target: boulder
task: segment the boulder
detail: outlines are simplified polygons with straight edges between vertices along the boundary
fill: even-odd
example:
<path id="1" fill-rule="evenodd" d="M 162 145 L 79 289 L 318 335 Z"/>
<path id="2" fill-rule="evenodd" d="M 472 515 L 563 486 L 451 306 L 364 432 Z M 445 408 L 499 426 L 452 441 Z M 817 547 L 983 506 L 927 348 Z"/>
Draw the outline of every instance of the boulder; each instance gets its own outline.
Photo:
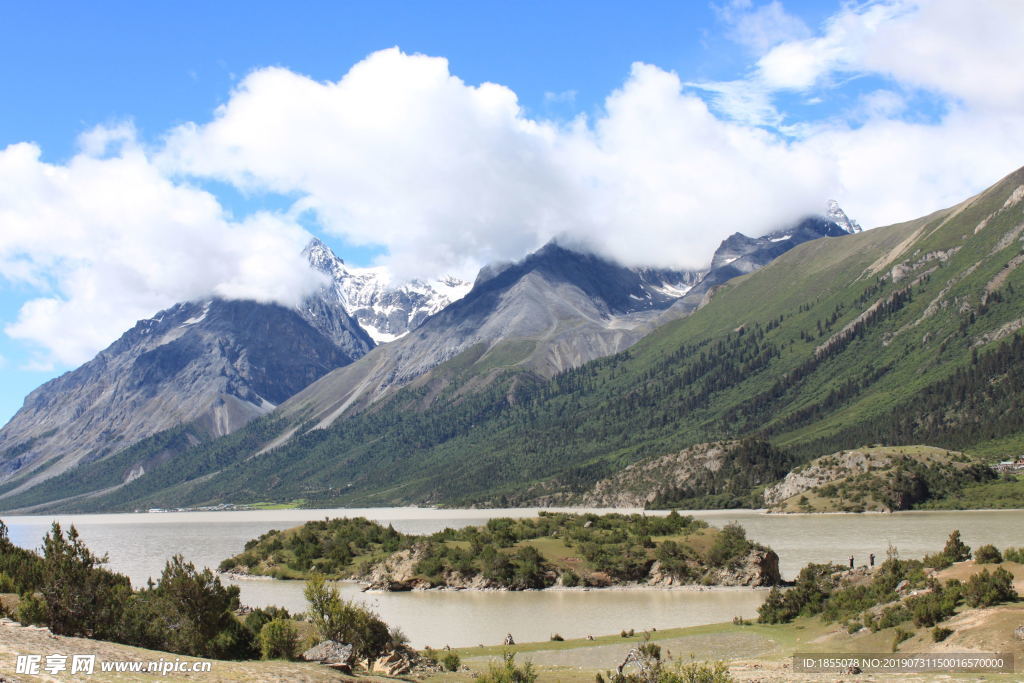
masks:
<path id="1" fill-rule="evenodd" d="M 354 649 L 352 645 L 330 640 L 325 640 L 302 653 L 302 658 L 307 661 L 315 661 L 339 669 L 351 672 L 352 663 L 354 658 Z"/>
<path id="2" fill-rule="evenodd" d="M 389 676 L 398 676 L 411 672 L 415 663 L 398 651 L 394 651 L 367 663 L 366 669 L 371 673 L 377 673 Z"/>

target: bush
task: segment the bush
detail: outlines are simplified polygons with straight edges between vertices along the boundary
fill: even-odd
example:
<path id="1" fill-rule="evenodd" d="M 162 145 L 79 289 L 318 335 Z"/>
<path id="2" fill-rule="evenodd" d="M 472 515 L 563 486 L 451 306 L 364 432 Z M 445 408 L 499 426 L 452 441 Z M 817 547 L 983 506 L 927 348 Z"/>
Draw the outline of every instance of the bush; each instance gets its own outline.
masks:
<path id="1" fill-rule="evenodd" d="M 765 601 L 758 610 L 758 623 L 786 623 L 800 615 L 813 615 L 822 612 L 829 597 L 835 588 L 836 583 L 833 574 L 839 567 L 832 565 L 811 563 L 804 567 L 800 572 L 794 587 L 785 592 L 773 587 Z"/>
<path id="2" fill-rule="evenodd" d="M 897 651 L 899 644 L 912 637 L 913 633 L 900 628 L 897 628 L 895 632 L 892 647 L 893 652 Z"/>
<path id="3" fill-rule="evenodd" d="M 938 570 L 944 569 L 952 565 L 952 560 L 943 553 L 939 552 L 931 555 L 926 555 L 921 562 L 926 566 Z"/>
<path id="4" fill-rule="evenodd" d="M 934 590 L 930 593 L 908 599 L 906 604 L 912 615 L 915 625 L 919 627 L 932 627 L 954 614 L 956 606 L 960 598 L 960 590 L 956 585 L 943 589 Z"/>
<path id="5" fill-rule="evenodd" d="M 22 625 L 42 625 L 46 623 L 46 608 L 42 601 L 31 594 L 23 594 L 20 598 L 16 613 L 16 618 Z"/>
<path id="6" fill-rule="evenodd" d="M 265 623 L 259 633 L 260 651 L 263 659 L 295 659 L 297 655 L 299 636 L 294 624 L 288 619 L 278 618 Z"/>
<path id="7" fill-rule="evenodd" d="M 873 630 L 880 630 L 896 626 L 910 620 L 912 615 L 908 609 L 901 604 L 885 608 L 882 612 Z"/>
<path id="8" fill-rule="evenodd" d="M 352 602 L 342 599 L 336 588 L 326 586 L 323 574 L 313 573 L 307 583 L 304 594 L 310 606 L 309 615 L 318 636 L 323 640 L 335 640 L 353 645 L 356 655 L 365 658 L 374 658 L 384 653 L 389 646 L 390 636 L 387 625 L 373 612 Z"/>
<path id="9" fill-rule="evenodd" d="M 753 545 L 746 537 L 745 529 L 734 521 L 723 527 L 708 552 L 707 560 L 710 565 L 716 567 L 729 567 L 737 564 L 748 555 Z"/>
<path id="10" fill-rule="evenodd" d="M 514 661 L 515 653 L 506 650 L 503 654 L 503 663 L 499 665 L 493 662 L 489 665 L 489 669 L 487 673 L 476 678 L 476 683 L 534 683 L 538 677 L 530 661 L 525 662 L 522 666 L 517 666 Z"/>
<path id="11" fill-rule="evenodd" d="M 1011 547 L 1007 547 L 1003 553 L 1004 561 L 1019 563 L 1024 563 L 1024 548 Z"/>
<path id="12" fill-rule="evenodd" d="M 735 679 L 731 675 L 726 664 L 721 661 L 712 663 L 700 662 L 678 663 L 674 671 L 662 671 L 657 683 L 734 683 Z"/>
<path id="13" fill-rule="evenodd" d="M 954 631 L 951 629 L 937 626 L 931 631 L 931 635 L 933 642 L 939 642 L 943 641 L 949 637 Z"/>
<path id="14" fill-rule="evenodd" d="M 785 596 L 778 587 L 772 587 L 766 599 L 758 609 L 758 623 L 775 624 L 787 623 L 797 616 L 798 610 L 794 610 L 790 602 L 785 599 Z"/>
<path id="15" fill-rule="evenodd" d="M 958 562 L 967 560 L 971 558 L 971 548 L 964 543 L 961 539 L 959 530 L 954 530 L 950 535 L 942 552 L 951 562 Z"/>
<path id="16" fill-rule="evenodd" d="M 389 628 L 389 644 L 392 649 L 396 648 L 400 646 L 408 645 L 409 641 L 409 637 L 399 626 L 395 625 Z"/>
<path id="17" fill-rule="evenodd" d="M 157 587 L 140 592 L 133 603 L 137 625 L 145 630 L 138 637 L 149 638 L 152 647 L 186 655 L 227 659 L 245 659 L 258 657 L 258 645 L 253 642 L 253 636 L 232 613 L 239 607 L 239 586 L 226 586 L 208 569 L 198 571 L 192 563 L 185 561 L 181 555 L 175 555 L 167 562 Z M 138 624 L 139 619 L 149 623 Z"/>
<path id="18" fill-rule="evenodd" d="M 991 573 L 986 569 L 970 578 L 963 586 L 963 596 L 968 605 L 972 607 L 986 607 L 1003 602 L 1015 601 L 1019 598 L 1013 586 L 1013 576 L 1005 569 L 1000 567 Z"/>
<path id="19" fill-rule="evenodd" d="M 561 573 L 562 585 L 566 587 L 575 587 L 580 585 L 581 581 L 580 577 L 576 573 L 571 570 L 567 570 Z"/>
<path id="20" fill-rule="evenodd" d="M 446 671 L 453 672 L 458 671 L 461 665 L 461 660 L 458 654 L 448 650 L 441 658 L 439 663 Z"/>
<path id="21" fill-rule="evenodd" d="M 998 564 L 1002 562 L 1003 558 L 998 549 L 989 543 L 978 548 L 975 554 L 975 559 L 978 564 Z"/>
<path id="22" fill-rule="evenodd" d="M 550 637 L 550 641 L 557 642 L 562 642 L 565 640 L 564 639 L 560 634 L 556 633 Z"/>
<path id="23" fill-rule="evenodd" d="M 66 536 L 58 523 L 54 522 L 43 541 L 42 578 L 38 588 L 46 608 L 46 623 L 55 634 L 104 638 L 112 637 L 119 626 L 124 605 L 131 590 L 127 577 L 110 572 L 100 567 L 108 559 L 92 553 L 80 538 L 74 526 L 70 527 Z"/>

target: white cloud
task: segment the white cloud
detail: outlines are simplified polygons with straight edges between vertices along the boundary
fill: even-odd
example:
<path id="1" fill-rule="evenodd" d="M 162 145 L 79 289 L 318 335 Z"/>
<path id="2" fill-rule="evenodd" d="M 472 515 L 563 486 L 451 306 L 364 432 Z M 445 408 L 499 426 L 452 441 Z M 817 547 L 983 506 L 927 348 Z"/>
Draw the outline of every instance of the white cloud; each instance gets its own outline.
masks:
<path id="1" fill-rule="evenodd" d="M 337 82 L 321 83 L 276 67 L 251 73 L 208 125 L 186 125 L 172 132 L 159 162 L 170 171 L 227 180 L 247 189 L 300 194 L 295 210 L 313 209 L 327 229 L 358 243 L 383 243 L 389 248 L 388 263 L 404 275 L 430 275 L 451 270 L 471 275 L 477 267 L 492 260 L 517 258 L 554 236 L 587 243 L 603 253 L 632 263 L 702 267 L 722 235 L 735 230 L 762 231 L 819 206 L 827 194 L 828 172 L 821 164 L 760 130 L 719 122 L 699 97 L 683 93 L 679 77 L 652 66 L 636 64 L 623 87 L 607 98 L 606 114 L 590 122 L 580 118 L 567 127 L 526 117 L 511 90 L 493 83 L 471 87 L 449 73 L 447 60 L 389 50 L 372 54 Z"/>
<path id="2" fill-rule="evenodd" d="M 74 365 L 88 359 L 134 323 L 174 303 L 211 295 L 293 303 L 319 283 L 299 254 L 309 235 L 277 216 L 260 214 L 239 222 L 230 221 L 212 195 L 186 185 L 176 185 L 159 173 L 123 130 L 93 131 L 83 141 L 83 149 L 104 153 L 110 141 L 122 144 L 116 156 L 100 158 L 80 153 L 63 166 L 43 163 L 37 146 L 24 143 L 0 149 L 0 275 L 9 280 L 29 284 L 43 295 L 23 305 L 16 321 L 5 325 L 6 335 L 32 344 L 43 351 L 34 364 Z"/>
<path id="3" fill-rule="evenodd" d="M 756 235 L 819 209 L 832 196 L 866 227 L 912 218 L 964 199 L 1024 162 L 1024 82 L 1016 72 L 1017 43 L 1024 32 L 1024 6 L 1015 1 L 981 0 L 964 13 L 960 0 L 902 1 L 845 4 L 813 35 L 778 3 L 729 5 L 734 35 L 761 55 L 744 79 L 694 85 L 654 65 L 635 64 L 620 88 L 608 95 L 602 111 L 564 124 L 529 116 L 509 88 L 491 82 L 472 87 L 450 73 L 446 59 L 387 50 L 369 55 L 338 81 L 320 82 L 281 68 L 258 69 L 245 77 L 209 121 L 180 126 L 147 151 L 140 149 L 130 123 L 99 128 L 81 137 L 82 153 L 63 165 L 43 164 L 34 145 L 12 145 L 0 154 L 0 276 L 36 287 L 40 297 L 25 306 L 7 334 L 42 344 L 59 363 L 76 363 L 105 345 L 132 322 L 178 300 L 217 294 L 287 302 L 316 284 L 297 256 L 306 235 L 296 224 L 299 215 L 311 211 L 326 230 L 356 243 L 386 246 L 385 262 L 402 278 L 451 272 L 470 277 L 485 262 L 518 258 L 554 236 L 631 264 L 701 268 L 721 238 L 737 230 Z M 231 220 L 213 196 L 189 184 L 195 179 L 222 179 L 249 193 L 278 192 L 294 202 L 288 212 Z M 803 103 L 821 102 L 831 118 L 793 123 L 776 99 L 784 91 Z M 885 81 L 840 111 L 826 104 L 846 83 L 866 74 Z M 925 117 L 912 109 L 920 101 L 939 102 Z"/>
<path id="4" fill-rule="evenodd" d="M 760 58 L 748 79 L 726 83 L 682 84 L 678 76 L 652 65 L 636 64 L 621 88 L 609 95 L 602 113 L 563 125 L 526 116 L 511 90 L 494 83 L 471 87 L 449 72 L 447 60 L 388 49 L 369 56 L 337 82 L 319 82 L 283 69 L 262 69 L 249 75 L 209 123 L 181 126 L 169 135 L 159 161 L 168 172 L 227 180 L 250 191 L 271 191 L 298 196 L 294 211 L 313 210 L 326 228 L 354 242 L 386 245 L 386 262 L 404 276 L 453 271 L 467 275 L 484 262 L 516 258 L 555 235 L 630 264 L 702 267 L 721 238 L 734 231 L 761 233 L 819 209 L 825 198 L 836 197 L 866 226 L 909 218 L 964 198 L 1019 165 L 1024 154 L 1019 108 L 984 109 L 966 85 L 958 87 L 938 122 L 905 122 L 909 92 L 929 82 L 925 55 L 900 65 L 895 46 L 906 45 L 908 36 L 954 34 L 959 28 L 946 0 L 926 5 L 894 2 L 844 6 L 815 37 L 791 21 L 780 4 L 732 6 L 734 25 L 760 26 L 764 44 L 778 43 Z M 788 124 L 773 101 L 777 90 L 803 90 L 812 102 L 855 75 L 872 73 L 895 79 L 892 88 L 878 88 L 831 120 Z M 995 1 L 974 5 L 975 25 L 996 31 L 1004 7 Z M 988 47 L 982 57 L 971 57 L 966 45 L 953 51 L 985 79 L 987 61 L 1004 52 Z M 988 43 L 1002 45 L 1014 40 L 1018 11 Z M 714 115 L 693 89 L 702 89 L 726 118 Z"/>
<path id="5" fill-rule="evenodd" d="M 722 19 L 731 25 L 730 37 L 737 42 L 750 48 L 759 54 L 782 42 L 804 39 L 810 36 L 811 31 L 801 19 L 786 12 L 781 2 L 774 0 L 766 4 L 754 7 L 749 0 L 734 0 L 728 4 L 716 8 Z"/>
<path id="6" fill-rule="evenodd" d="M 762 56 L 757 63 L 757 80 L 773 89 L 805 90 L 819 83 L 836 72 L 866 72 L 869 68 L 864 59 L 876 43 L 879 27 L 889 24 L 907 10 L 907 3 L 896 2 L 848 6 L 829 19 L 823 35 L 799 40 L 789 40 L 778 45 Z M 900 45 L 908 41 L 905 34 L 899 37 Z"/>
<path id="7" fill-rule="evenodd" d="M 584 200 L 573 213 L 585 219 L 567 231 L 600 252 L 628 263 L 667 266 L 704 267 L 721 239 L 736 230 L 756 235 L 783 225 L 805 214 L 818 212 L 834 181 L 827 163 L 761 129 L 722 121 L 714 116 L 700 97 L 684 93 L 678 76 L 649 65 L 635 64 L 624 86 L 607 98 L 606 115 L 594 122 L 592 131 L 576 130 L 567 142 L 568 171 L 584 181 Z"/>
<path id="8" fill-rule="evenodd" d="M 784 118 L 773 103 L 771 90 L 759 84 L 744 80 L 722 82 L 689 82 L 686 86 L 711 94 L 710 99 L 716 110 L 735 122 L 755 126 L 766 126 L 777 127 L 783 124 Z"/>
<path id="9" fill-rule="evenodd" d="M 326 229 L 359 244 L 385 244 L 391 249 L 391 265 L 406 274 L 437 268 L 466 272 L 482 261 L 525 252 L 547 233 L 571 220 L 575 202 L 553 150 L 559 136 L 552 126 L 523 117 L 514 92 L 491 82 L 472 88 L 450 74 L 445 59 L 405 55 L 394 49 L 375 53 L 352 68 L 339 82 L 320 83 L 280 68 L 261 69 L 246 77 L 228 102 L 206 126 L 187 125 L 172 132 L 160 161 L 166 169 L 225 179 L 247 189 L 303 194 L 295 210 L 314 210 Z"/>

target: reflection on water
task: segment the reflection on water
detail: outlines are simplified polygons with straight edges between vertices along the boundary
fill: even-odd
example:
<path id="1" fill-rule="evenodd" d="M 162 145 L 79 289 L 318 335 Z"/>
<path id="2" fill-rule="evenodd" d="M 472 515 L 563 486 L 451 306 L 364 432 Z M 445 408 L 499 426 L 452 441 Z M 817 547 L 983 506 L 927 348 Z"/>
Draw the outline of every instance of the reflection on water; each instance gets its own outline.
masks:
<path id="1" fill-rule="evenodd" d="M 752 617 L 766 592 L 747 590 L 681 591 L 556 591 L 515 593 L 434 591 L 395 594 L 359 593 L 358 586 L 343 584 L 345 595 L 370 603 L 388 623 L 399 624 L 417 646 L 494 644 L 511 632 L 517 641 L 544 640 L 556 632 L 567 638 L 612 633 L 625 629 L 661 628 L 727 621 L 734 616 Z M 448 510 L 404 508 L 356 510 L 296 510 L 6 517 L 13 542 L 36 549 L 53 519 L 66 526 L 73 522 L 90 548 L 100 554 L 109 553 L 110 568 L 128 575 L 137 586 L 159 575 L 167 558 L 178 552 L 198 566 L 216 567 L 222 559 L 242 551 L 245 542 L 273 528 L 286 528 L 323 517 L 362 516 L 393 525 L 398 531 L 423 534 L 450 527 L 481 524 L 491 517 L 536 515 L 537 509 L 489 510 Z M 920 557 L 941 548 L 951 529 L 958 528 L 968 545 L 1024 546 L 1024 511 L 914 512 L 885 515 L 768 515 L 754 511 L 729 510 L 692 513 L 718 527 L 735 519 L 747 529 L 750 538 L 777 550 L 783 575 L 791 578 L 806 562 L 846 562 L 851 553 L 859 565 L 872 553 L 883 560 L 890 544 L 904 557 Z M 278 604 L 293 610 L 303 610 L 302 583 L 264 580 L 240 580 L 243 602 L 255 606 Z"/>

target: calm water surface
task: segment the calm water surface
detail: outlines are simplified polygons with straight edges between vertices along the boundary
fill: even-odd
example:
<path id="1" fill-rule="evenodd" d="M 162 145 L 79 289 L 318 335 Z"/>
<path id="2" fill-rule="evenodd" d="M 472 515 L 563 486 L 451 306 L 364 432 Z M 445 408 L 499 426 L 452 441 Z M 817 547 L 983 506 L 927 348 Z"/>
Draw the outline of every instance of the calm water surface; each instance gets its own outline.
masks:
<path id="1" fill-rule="evenodd" d="M 360 593 L 357 585 L 341 584 L 345 596 L 369 603 L 387 622 L 400 625 L 416 646 L 494 644 L 511 632 L 517 641 L 545 640 L 555 632 L 567 638 L 618 632 L 622 629 L 663 628 L 729 621 L 734 616 L 753 617 L 766 591 L 743 589 L 690 590 L 473 592 Z M 282 529 L 325 517 L 362 516 L 392 525 L 401 532 L 423 534 L 451 527 L 484 524 L 489 518 L 536 516 L 537 509 L 485 510 L 446 510 L 405 508 L 331 510 L 291 510 L 5 517 L 13 542 L 28 548 L 38 548 L 52 520 L 75 525 L 93 552 L 109 554 L 109 568 L 128 575 L 137 586 L 159 576 L 167 558 L 178 552 L 198 566 L 216 567 L 222 559 L 242 551 L 245 542 L 273 528 Z M 754 511 L 729 510 L 690 513 L 718 527 L 735 520 L 746 528 L 750 538 L 773 548 L 779 555 L 783 575 L 791 579 L 806 562 L 847 562 L 851 553 L 858 564 L 866 563 L 869 552 L 883 560 L 890 544 L 906 559 L 940 550 L 951 529 L 958 528 L 968 545 L 1024 546 L 1024 511 L 912 512 L 883 515 L 769 515 Z M 255 606 L 278 604 L 298 612 L 305 609 L 301 582 L 239 580 L 243 602 Z"/>

